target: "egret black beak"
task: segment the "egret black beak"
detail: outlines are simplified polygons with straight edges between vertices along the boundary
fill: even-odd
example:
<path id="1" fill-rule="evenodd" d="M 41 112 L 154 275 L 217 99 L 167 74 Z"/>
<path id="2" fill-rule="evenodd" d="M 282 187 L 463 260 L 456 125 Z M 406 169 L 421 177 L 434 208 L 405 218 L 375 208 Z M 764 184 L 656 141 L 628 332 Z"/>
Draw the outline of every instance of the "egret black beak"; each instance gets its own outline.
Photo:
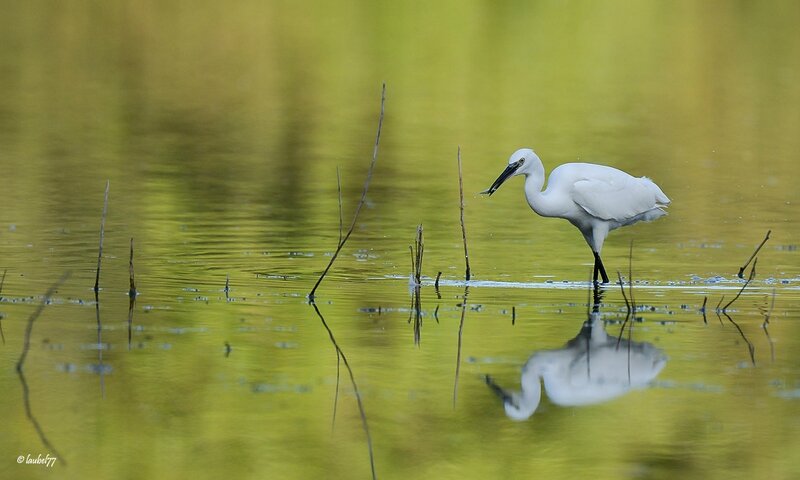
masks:
<path id="1" fill-rule="evenodd" d="M 495 383 L 493 379 L 487 374 L 484 379 L 487 385 L 504 403 L 513 403 L 513 397 L 501 387 Z"/>
<path id="2" fill-rule="evenodd" d="M 520 168 L 524 160 L 520 159 L 519 161 L 509 164 L 506 168 L 498 177 L 490 187 L 486 190 L 479 193 L 485 194 L 490 196 L 510 177 Z"/>

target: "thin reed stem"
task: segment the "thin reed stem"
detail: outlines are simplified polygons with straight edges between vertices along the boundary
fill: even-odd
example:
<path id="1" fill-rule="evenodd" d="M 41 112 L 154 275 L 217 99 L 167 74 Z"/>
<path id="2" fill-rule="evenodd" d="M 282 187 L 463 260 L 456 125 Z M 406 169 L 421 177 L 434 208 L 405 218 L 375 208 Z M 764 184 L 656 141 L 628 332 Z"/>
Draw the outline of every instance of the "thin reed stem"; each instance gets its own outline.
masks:
<path id="1" fill-rule="evenodd" d="M 624 283 L 618 270 L 618 282 L 620 286 L 621 292 L 626 305 L 626 316 L 622 324 L 617 340 L 616 349 L 618 349 L 626 326 L 630 320 L 632 312 L 631 305 L 628 300 L 625 293 Z M 630 334 L 630 327 L 629 332 Z"/>
<path id="2" fill-rule="evenodd" d="M 704 295 L 704 300 L 702 306 L 700 310 L 703 316 L 703 320 L 706 325 L 708 324 L 706 313 L 706 309 L 708 297 Z"/>
<path id="3" fill-rule="evenodd" d="M 336 374 L 336 385 L 335 390 L 333 411 L 331 424 L 331 428 L 332 432 L 334 431 L 337 414 L 339 394 L 340 388 L 340 373 L 341 357 L 337 348 L 336 353 L 337 357 Z"/>
<path id="4" fill-rule="evenodd" d="M 133 264 L 134 256 L 134 240 L 132 237 L 130 240 L 130 247 L 129 270 L 129 297 L 136 297 L 137 293 L 135 282 L 134 263 Z"/>
<path id="5" fill-rule="evenodd" d="M 347 232 L 339 242 L 328 264 L 318 279 L 308 296 L 309 300 L 313 302 L 315 295 L 317 289 L 327 274 L 346 242 L 349 238 L 353 231 L 362 208 L 366 200 L 366 197 L 373 172 L 378 156 L 378 150 L 384 114 L 386 84 L 384 83 L 382 87 L 379 119 L 378 124 L 372 159 L 367 174 L 363 188 L 361 198 L 356 208 L 353 219 Z"/>
<path id="6" fill-rule="evenodd" d="M 744 284 L 735 297 L 722 308 L 722 312 L 725 312 L 729 306 L 733 304 L 740 296 L 744 290 L 755 277 L 756 271 L 757 257 L 754 262 L 747 280 L 746 280 Z"/>
<path id="7" fill-rule="evenodd" d="M 423 258 L 424 250 L 423 231 L 423 227 L 421 223 L 417 229 L 417 233 L 415 242 L 416 248 L 415 260 L 414 265 L 414 272 L 415 280 L 417 285 L 421 285 L 421 273 Z"/>
<path id="8" fill-rule="evenodd" d="M 765 237 L 752 254 L 745 264 L 742 267 L 741 266 L 737 275 L 741 279 L 745 278 L 743 275 L 746 268 L 749 264 L 756 256 L 760 250 L 764 245 L 770 237 L 771 231 L 772 230 L 768 230 Z"/>
<path id="9" fill-rule="evenodd" d="M 94 291 L 97 295 L 99 291 L 99 284 L 104 238 L 104 233 L 106 217 L 107 216 L 109 192 L 110 186 L 110 180 L 107 180 L 104 197 L 104 204 L 101 218 L 100 233 L 98 256 L 96 275 L 96 279 L 94 287 Z"/>
<path id="10" fill-rule="evenodd" d="M 327 332 L 331 342 L 349 374 L 350 380 L 353 387 L 364 431 L 366 435 L 372 478 L 377 479 L 375 467 L 373 447 L 366 414 L 363 404 L 362 398 L 351 367 L 344 353 L 338 344 L 332 331 L 325 320 L 315 302 L 311 301 L 310 303 L 314 309 L 323 326 Z"/>
<path id="11" fill-rule="evenodd" d="M 459 145 L 457 152 L 459 185 L 460 205 L 460 220 L 464 249 L 465 263 L 466 267 L 465 274 L 465 280 L 469 281 L 471 277 L 471 272 L 470 268 L 466 234 L 464 218 L 464 202 L 463 187 L 462 170 L 461 151 Z"/>
<path id="12" fill-rule="evenodd" d="M 738 331 L 740 335 L 747 345 L 752 364 L 754 365 L 756 364 L 754 355 L 755 349 L 753 345 L 746 336 L 740 326 L 729 316 L 727 312 L 723 308 L 722 314 L 727 318 L 729 322 L 733 324 Z"/>
<path id="13" fill-rule="evenodd" d="M 456 405 L 460 370 L 462 347 L 462 343 L 463 329 L 465 321 L 465 315 L 467 306 L 468 292 L 469 286 L 465 286 L 464 296 L 463 297 L 461 315 L 459 325 L 457 340 L 457 354 L 453 394 L 453 408 L 455 409 Z"/>
<path id="14" fill-rule="evenodd" d="M 66 272 L 59 280 L 48 289 L 43 298 L 42 301 L 28 319 L 24 337 L 23 348 L 17 363 L 16 368 L 23 390 L 23 402 L 27 417 L 34 427 L 43 445 L 55 455 L 63 464 L 67 463 L 63 457 L 52 444 L 48 439 L 43 429 L 33 414 L 30 402 L 30 392 L 24 374 L 23 368 L 30 349 L 30 342 L 34 323 L 42 313 L 45 306 L 51 302 L 52 297 L 57 290 L 67 279 L 70 275 L 70 272 Z"/>

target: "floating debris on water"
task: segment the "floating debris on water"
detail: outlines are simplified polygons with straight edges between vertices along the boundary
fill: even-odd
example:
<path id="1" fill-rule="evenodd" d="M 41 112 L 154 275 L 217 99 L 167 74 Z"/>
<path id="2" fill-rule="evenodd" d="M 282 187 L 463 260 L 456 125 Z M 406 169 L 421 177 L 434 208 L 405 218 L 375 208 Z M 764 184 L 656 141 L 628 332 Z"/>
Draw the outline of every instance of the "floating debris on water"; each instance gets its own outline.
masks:
<path id="1" fill-rule="evenodd" d="M 467 363 L 476 364 L 516 364 L 518 360 L 507 357 L 478 357 L 470 356 L 465 359 Z"/>
<path id="2" fill-rule="evenodd" d="M 180 335 L 188 333 L 204 333 L 208 331 L 207 327 L 171 327 L 166 330 L 169 333 L 176 334 Z"/>
<path id="3" fill-rule="evenodd" d="M 308 393 L 312 391 L 311 387 L 307 385 L 270 384 L 268 383 L 257 383 L 252 385 L 251 390 L 254 393 Z"/>
<path id="4" fill-rule="evenodd" d="M 272 327 L 272 331 L 279 332 L 288 332 L 293 333 L 297 331 L 297 330 L 296 326 L 292 325 L 287 326 L 277 325 Z"/>
<path id="5" fill-rule="evenodd" d="M 77 371 L 77 367 L 75 364 L 71 363 L 60 363 L 56 365 L 56 370 L 60 372 L 67 373 L 73 373 Z"/>
<path id="6" fill-rule="evenodd" d="M 103 375 L 110 374 L 113 370 L 111 366 L 107 364 L 90 364 L 86 366 L 85 365 L 84 370 L 90 373 L 99 374 Z"/>
<path id="7" fill-rule="evenodd" d="M 365 249 L 360 249 L 352 254 L 358 261 L 363 261 L 376 259 L 380 257 L 376 254 L 371 252 Z"/>
<path id="8" fill-rule="evenodd" d="M 774 394 L 776 397 L 787 399 L 800 399 L 800 388 L 790 390 L 780 390 Z"/>

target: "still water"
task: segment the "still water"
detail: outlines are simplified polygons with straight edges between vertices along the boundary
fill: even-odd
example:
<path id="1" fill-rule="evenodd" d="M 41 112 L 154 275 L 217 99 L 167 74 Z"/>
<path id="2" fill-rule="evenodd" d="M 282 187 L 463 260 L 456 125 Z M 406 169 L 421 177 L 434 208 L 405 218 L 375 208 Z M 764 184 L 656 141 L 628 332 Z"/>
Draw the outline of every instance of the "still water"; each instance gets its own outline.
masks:
<path id="1" fill-rule="evenodd" d="M 800 264 L 798 256 L 800 152 L 800 8 L 796 2 L 236 2 L 119 2 L 4 2 L 0 33 L 0 161 L 4 209 L 0 209 L 1 320 L 0 371 L 0 477 L 10 478 L 371 478 L 388 478 L 799 478 L 800 468 Z M 611 278 L 633 276 L 636 312 L 617 345 L 627 306 L 617 285 L 606 287 L 593 315 L 589 311 L 591 254 L 578 232 L 564 220 L 538 218 L 527 208 L 517 178 L 490 198 L 477 196 L 501 172 L 510 153 L 522 146 L 534 147 L 547 168 L 573 160 L 608 164 L 655 180 L 673 201 L 666 218 L 612 232 L 602 253 Z M 307 296 L 339 240 L 338 167 L 345 229 L 356 207 L 372 153 L 383 81 L 388 91 L 379 154 L 366 202 L 350 239 L 309 306 Z M 424 224 L 425 246 L 418 316 L 409 283 L 411 246 L 419 224 Z M 462 149 L 466 226 L 473 279 L 465 286 L 456 155 Z M 770 229 L 772 235 L 758 255 L 755 277 L 725 313 L 715 313 L 745 286 L 735 275 Z M 105 181 L 110 183 L 98 304 L 93 293 Z M 128 295 L 131 238 L 138 298 L 131 307 Z M 22 378 L 16 373 L 30 317 L 34 319 Z M 40 455 L 58 458 L 52 467 L 16 462 Z M 43 295 L 67 271 L 70 275 L 49 298 Z M 502 395 L 516 407 L 509 419 Z"/>

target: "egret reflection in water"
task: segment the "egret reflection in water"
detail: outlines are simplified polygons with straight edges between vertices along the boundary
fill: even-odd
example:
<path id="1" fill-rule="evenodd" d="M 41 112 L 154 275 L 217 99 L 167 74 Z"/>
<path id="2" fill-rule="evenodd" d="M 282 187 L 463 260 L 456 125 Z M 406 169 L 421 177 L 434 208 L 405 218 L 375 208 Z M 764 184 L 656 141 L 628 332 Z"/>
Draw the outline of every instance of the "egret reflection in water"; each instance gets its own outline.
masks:
<path id="1" fill-rule="evenodd" d="M 506 414 L 511 419 L 520 421 L 528 419 L 536 410 L 541 400 L 542 382 L 550 401 L 559 406 L 581 406 L 601 403 L 621 396 L 632 390 L 644 388 L 657 377 L 666 364 L 667 356 L 651 343 L 620 339 L 607 333 L 599 314 L 595 311 L 583 325 L 577 336 L 558 349 L 538 351 L 532 354 L 522 368 L 520 392 L 510 392 L 500 387 L 487 375 L 486 382 L 503 400 Z"/>

